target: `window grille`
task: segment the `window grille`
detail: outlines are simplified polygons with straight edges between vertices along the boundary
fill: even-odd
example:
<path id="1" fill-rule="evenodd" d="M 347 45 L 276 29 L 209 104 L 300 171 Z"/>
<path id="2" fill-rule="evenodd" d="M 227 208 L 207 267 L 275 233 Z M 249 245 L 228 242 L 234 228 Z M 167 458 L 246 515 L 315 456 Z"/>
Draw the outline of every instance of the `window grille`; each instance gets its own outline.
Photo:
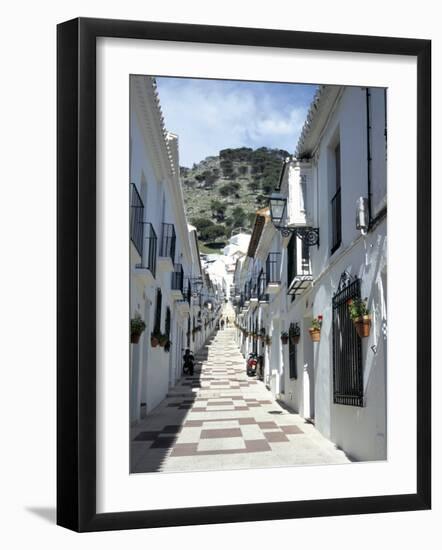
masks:
<path id="1" fill-rule="evenodd" d="M 155 316 L 154 331 L 158 333 L 161 332 L 161 322 L 162 300 L 162 294 L 161 289 L 157 289 L 156 303 L 155 312 Z"/>
<path id="2" fill-rule="evenodd" d="M 130 224 L 130 237 L 136 249 L 142 258 L 143 250 L 143 227 L 144 205 L 135 185 L 132 182 L 131 187 L 131 201 Z"/>
<path id="3" fill-rule="evenodd" d="M 168 306 L 166 310 L 165 325 L 165 333 L 169 339 L 170 336 L 171 322 L 171 312 L 169 307 Z"/>
<path id="4" fill-rule="evenodd" d="M 353 298 L 360 298 L 360 279 L 351 279 L 345 272 L 341 277 L 339 287 L 332 300 L 333 318 L 333 385 L 334 403 L 339 404 L 357 406 L 363 406 L 363 382 L 361 340 L 357 333 L 349 312 L 348 301 Z"/>
<path id="5" fill-rule="evenodd" d="M 291 379 L 297 379 L 297 355 L 296 350 L 297 346 L 292 340 L 294 330 L 294 326 L 291 324 L 289 332 L 289 374 Z"/>

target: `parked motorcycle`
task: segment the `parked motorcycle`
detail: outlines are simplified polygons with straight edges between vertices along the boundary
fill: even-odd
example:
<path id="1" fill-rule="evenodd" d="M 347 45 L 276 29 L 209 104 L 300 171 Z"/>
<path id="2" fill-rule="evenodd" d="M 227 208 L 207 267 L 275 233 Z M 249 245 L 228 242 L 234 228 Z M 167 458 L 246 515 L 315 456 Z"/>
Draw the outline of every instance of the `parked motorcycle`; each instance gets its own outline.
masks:
<path id="1" fill-rule="evenodd" d="M 192 353 L 187 348 L 183 357 L 183 373 L 188 375 L 193 376 L 194 368 L 194 357 Z"/>
<path id="2" fill-rule="evenodd" d="M 254 376 L 256 375 L 257 363 L 257 356 L 254 352 L 250 353 L 246 362 L 246 371 L 248 376 Z"/>

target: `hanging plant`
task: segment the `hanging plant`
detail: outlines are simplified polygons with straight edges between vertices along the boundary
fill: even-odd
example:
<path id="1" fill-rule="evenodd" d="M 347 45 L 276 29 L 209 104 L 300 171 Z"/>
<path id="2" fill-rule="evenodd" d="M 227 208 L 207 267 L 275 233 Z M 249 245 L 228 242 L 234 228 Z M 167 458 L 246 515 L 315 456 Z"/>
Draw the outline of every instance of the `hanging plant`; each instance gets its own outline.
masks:
<path id="1" fill-rule="evenodd" d="M 288 333 L 285 331 L 283 332 L 282 332 L 280 337 L 281 339 L 282 344 L 285 345 L 288 343 L 289 337 Z"/>
<path id="2" fill-rule="evenodd" d="M 295 324 L 291 324 L 289 331 L 289 334 L 290 340 L 292 344 L 298 344 L 300 339 L 300 328 L 298 323 L 296 322 Z"/>
<path id="3" fill-rule="evenodd" d="M 164 347 L 167 343 L 169 341 L 169 337 L 165 334 L 161 334 L 159 337 L 159 345 L 162 347 Z"/>
<path id="4" fill-rule="evenodd" d="M 313 342 L 319 342 L 320 340 L 321 327 L 322 325 L 323 317 L 322 315 L 318 315 L 318 316 L 312 319 L 311 327 L 309 329 L 310 336 Z"/>
<path id="5" fill-rule="evenodd" d="M 141 319 L 141 317 L 137 312 L 134 317 L 135 318 L 132 318 L 130 323 L 131 333 L 131 343 L 136 344 L 138 343 L 141 335 L 144 330 L 145 330 L 146 326 L 145 322 Z"/>
<path id="6" fill-rule="evenodd" d="M 161 336 L 161 334 L 159 331 L 155 330 L 151 333 L 151 346 L 153 347 L 157 347 L 159 344 L 159 340 Z"/>
<path id="7" fill-rule="evenodd" d="M 367 298 L 362 299 L 360 298 L 354 298 L 348 300 L 349 313 L 358 334 L 361 338 L 367 337 L 370 335 L 371 325 L 371 316 L 367 307 Z"/>
<path id="8" fill-rule="evenodd" d="M 266 335 L 265 340 L 265 344 L 268 346 L 270 346 L 272 341 L 270 336 L 268 335 Z"/>

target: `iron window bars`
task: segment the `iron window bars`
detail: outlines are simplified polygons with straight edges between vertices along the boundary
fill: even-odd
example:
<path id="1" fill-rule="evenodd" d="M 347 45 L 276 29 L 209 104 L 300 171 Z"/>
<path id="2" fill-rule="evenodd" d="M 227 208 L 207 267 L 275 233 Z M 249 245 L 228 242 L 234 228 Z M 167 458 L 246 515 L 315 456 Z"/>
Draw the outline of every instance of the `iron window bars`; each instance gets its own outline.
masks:
<path id="1" fill-rule="evenodd" d="M 289 330 L 289 373 L 290 379 L 297 379 L 297 346 L 294 342 L 292 337 L 295 335 L 295 325 L 291 322 Z"/>
<path id="2" fill-rule="evenodd" d="M 355 298 L 360 298 L 360 279 L 356 278 L 352 279 L 348 274 L 343 272 L 338 289 L 332 300 L 333 316 L 332 320 L 333 338 L 333 401 L 337 404 L 363 407 L 363 374 L 362 363 L 361 340 L 357 333 L 349 313 L 348 300 Z"/>
<path id="3" fill-rule="evenodd" d="M 266 278 L 267 284 L 279 284 L 281 281 L 280 271 L 281 263 L 281 252 L 272 252 L 268 254 L 266 261 Z"/>
<path id="4" fill-rule="evenodd" d="M 149 269 L 155 279 L 156 275 L 157 251 L 157 236 L 152 224 L 149 222 L 143 222 L 142 226 L 143 228 L 144 237 L 143 242 L 147 242 L 147 246 L 143 245 L 142 250 L 141 259 L 141 263 L 136 266 L 139 269 Z"/>
<path id="5" fill-rule="evenodd" d="M 289 242 L 287 248 L 287 293 L 293 297 L 303 291 L 313 279 L 310 260 L 310 250 L 308 245 L 305 241 L 301 240 L 301 258 L 298 258 L 298 247 L 299 243 L 298 236 L 294 233 Z"/>
<path id="6" fill-rule="evenodd" d="M 130 204 L 131 208 L 130 215 L 130 237 L 138 253 L 142 258 L 143 250 L 143 228 L 144 206 L 143 202 L 135 185 L 136 184 L 130 183 Z"/>
<path id="7" fill-rule="evenodd" d="M 174 270 L 171 275 L 171 289 L 174 290 L 178 290 L 182 292 L 180 293 L 183 293 L 184 283 L 184 273 L 182 265 L 178 263 L 174 265 Z"/>
<path id="8" fill-rule="evenodd" d="M 169 223 L 162 223 L 161 245 L 160 250 L 160 257 L 168 257 L 174 262 L 175 258 L 176 236 L 174 225 Z"/>
<path id="9" fill-rule="evenodd" d="M 266 278 L 266 274 L 262 268 L 259 274 L 257 283 L 258 289 L 258 298 L 259 302 L 268 302 L 269 300 L 269 295 L 265 292 L 267 284 Z"/>

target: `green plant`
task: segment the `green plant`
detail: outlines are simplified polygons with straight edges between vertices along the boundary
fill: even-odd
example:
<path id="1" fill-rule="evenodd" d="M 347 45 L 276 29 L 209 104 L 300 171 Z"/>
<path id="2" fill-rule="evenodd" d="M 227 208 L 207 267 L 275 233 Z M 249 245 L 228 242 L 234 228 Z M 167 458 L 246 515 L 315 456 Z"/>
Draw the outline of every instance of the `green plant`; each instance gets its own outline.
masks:
<path id="1" fill-rule="evenodd" d="M 146 326 L 145 322 L 144 322 L 141 317 L 137 312 L 134 317 L 134 318 L 131 319 L 131 334 L 135 335 L 139 335 L 140 334 L 145 330 Z"/>
<path id="2" fill-rule="evenodd" d="M 281 334 L 281 339 L 287 339 L 288 337 L 288 333 L 285 331 L 284 330 Z"/>
<path id="3" fill-rule="evenodd" d="M 311 329 L 320 331 L 321 329 L 323 318 L 323 316 L 322 315 L 318 315 L 318 316 L 312 319 L 311 328 Z"/>
<path id="4" fill-rule="evenodd" d="M 161 334 L 158 339 L 159 339 L 159 343 L 162 347 L 166 345 L 169 340 L 169 339 L 168 335 L 164 334 Z"/>
<path id="5" fill-rule="evenodd" d="M 298 323 L 294 323 L 296 324 L 292 324 L 290 328 L 290 335 L 293 336 L 300 336 L 300 328 Z"/>
<path id="6" fill-rule="evenodd" d="M 362 299 L 358 297 L 357 298 L 349 299 L 347 303 L 349 310 L 350 317 L 353 321 L 361 317 L 369 315 L 369 311 L 367 307 L 367 298 Z"/>

